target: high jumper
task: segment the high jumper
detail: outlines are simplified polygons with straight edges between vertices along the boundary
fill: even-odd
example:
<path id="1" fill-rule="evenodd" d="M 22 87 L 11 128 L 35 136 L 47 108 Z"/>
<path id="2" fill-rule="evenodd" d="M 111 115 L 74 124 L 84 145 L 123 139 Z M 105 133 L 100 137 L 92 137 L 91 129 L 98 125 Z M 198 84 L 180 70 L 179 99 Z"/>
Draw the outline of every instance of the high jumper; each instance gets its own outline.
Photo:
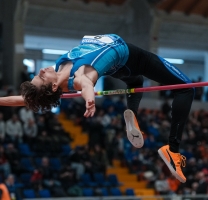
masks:
<path id="1" fill-rule="evenodd" d="M 26 106 L 36 112 L 40 110 L 45 111 L 50 110 L 51 108 L 60 104 L 59 100 L 63 92 L 68 92 L 72 90 L 81 91 L 81 95 L 84 99 L 86 103 L 86 110 L 84 114 L 85 117 L 92 117 L 96 111 L 94 87 L 98 79 L 102 76 L 108 75 L 121 80 L 126 83 L 127 89 L 134 88 L 143 88 L 143 76 L 155 81 L 164 85 L 186 84 L 191 83 L 190 79 L 183 73 L 173 65 L 161 57 L 140 48 L 132 44 L 126 43 L 120 36 L 113 34 L 94 35 L 93 36 L 87 35 L 83 37 L 79 45 L 70 50 L 69 52 L 61 56 L 56 62 L 55 70 L 52 66 L 40 70 L 39 74 L 34 77 L 31 82 L 26 82 L 22 83 L 20 88 L 21 96 L 0 97 L 0 105 L 5 106 Z M 193 88 L 181 88 L 173 91 L 174 97 L 172 104 L 172 113 L 171 126 L 168 144 L 160 148 L 158 152 L 174 176 L 181 182 L 186 182 L 186 178 L 181 170 L 181 166 L 185 166 L 185 157 L 178 152 L 182 137 L 182 133 L 190 111 L 195 92 Z M 143 136 L 138 124 L 137 113 L 142 96 L 142 92 L 137 93 L 126 94 L 127 104 L 127 109 L 124 113 L 124 117 L 126 124 L 127 136 L 132 145 L 138 148 L 142 147 L 144 143 Z"/>

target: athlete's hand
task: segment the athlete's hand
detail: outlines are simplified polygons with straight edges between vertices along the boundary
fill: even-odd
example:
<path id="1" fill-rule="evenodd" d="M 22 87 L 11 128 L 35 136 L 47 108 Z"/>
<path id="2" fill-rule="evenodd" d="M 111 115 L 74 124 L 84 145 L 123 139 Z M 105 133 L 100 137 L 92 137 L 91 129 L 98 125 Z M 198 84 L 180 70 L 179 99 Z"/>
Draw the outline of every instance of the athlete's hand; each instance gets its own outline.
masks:
<path id="1" fill-rule="evenodd" d="M 86 110 L 84 114 L 85 117 L 93 117 L 96 110 L 95 105 L 95 104 L 94 100 L 87 100 L 86 103 Z"/>

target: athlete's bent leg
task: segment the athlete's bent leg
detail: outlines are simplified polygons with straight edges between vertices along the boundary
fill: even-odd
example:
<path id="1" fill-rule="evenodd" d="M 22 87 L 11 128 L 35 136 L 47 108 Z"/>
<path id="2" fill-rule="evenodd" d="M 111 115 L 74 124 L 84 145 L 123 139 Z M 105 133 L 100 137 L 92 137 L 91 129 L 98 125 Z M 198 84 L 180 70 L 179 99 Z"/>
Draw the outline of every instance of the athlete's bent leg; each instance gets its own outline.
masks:
<path id="1" fill-rule="evenodd" d="M 138 124 L 138 112 L 139 104 L 141 100 L 142 96 L 142 93 L 132 93 L 130 94 L 126 94 L 127 104 L 127 108 L 128 108 L 124 113 L 124 117 L 126 125 L 127 136 L 132 145 L 137 148 L 141 148 L 142 147 L 144 143 L 143 136 Z M 125 78 L 121 79 L 127 84 L 127 89 L 143 87 L 143 76 L 136 76 L 138 77 Z"/>
<path id="2" fill-rule="evenodd" d="M 187 119 L 189 114 L 194 96 L 194 88 L 186 88 L 182 89 L 174 90 L 174 98 L 172 104 L 172 115 L 171 128 L 169 138 L 169 145 L 166 145 L 160 148 L 158 151 L 159 154 L 166 164 L 172 173 L 179 181 L 184 182 L 186 181 L 186 179 L 182 172 L 181 167 L 185 167 L 185 157 L 179 153 L 179 147 L 182 137 L 182 133 Z M 182 84 L 191 82 L 186 75 L 181 72 L 174 66 L 163 59 L 155 55 L 152 55 L 150 62 L 149 62 L 146 70 L 143 75 L 153 80 L 165 85 L 178 84 Z"/>

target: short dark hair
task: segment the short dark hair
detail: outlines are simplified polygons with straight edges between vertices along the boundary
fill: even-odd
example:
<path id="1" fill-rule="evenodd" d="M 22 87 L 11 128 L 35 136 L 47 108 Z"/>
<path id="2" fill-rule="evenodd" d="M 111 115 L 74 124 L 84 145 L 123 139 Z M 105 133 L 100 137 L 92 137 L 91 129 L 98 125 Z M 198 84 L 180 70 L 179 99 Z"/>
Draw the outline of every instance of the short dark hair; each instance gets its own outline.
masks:
<path id="1" fill-rule="evenodd" d="M 24 82 L 23 82 L 20 87 L 20 92 L 24 99 L 24 100 L 26 107 L 34 111 L 35 112 L 41 111 L 42 112 L 50 111 L 52 107 L 56 107 L 61 104 L 59 100 L 62 93 L 62 90 L 59 86 L 58 89 L 54 92 L 52 89 L 52 83 L 46 85 L 42 85 L 39 87 L 35 86 L 35 85 L 28 81 Z"/>

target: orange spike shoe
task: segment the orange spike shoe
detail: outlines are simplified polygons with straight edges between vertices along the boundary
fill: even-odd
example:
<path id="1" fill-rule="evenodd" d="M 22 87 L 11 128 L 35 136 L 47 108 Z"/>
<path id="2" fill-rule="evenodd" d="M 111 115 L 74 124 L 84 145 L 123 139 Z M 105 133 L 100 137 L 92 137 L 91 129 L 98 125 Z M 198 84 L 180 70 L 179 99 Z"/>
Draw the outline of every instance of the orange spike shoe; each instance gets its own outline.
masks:
<path id="1" fill-rule="evenodd" d="M 139 148 L 141 148 L 143 146 L 144 142 L 143 136 L 138 124 L 137 120 L 132 110 L 128 109 L 124 111 L 124 117 L 126 125 L 127 137 L 128 139 L 134 147 Z"/>
<path id="2" fill-rule="evenodd" d="M 185 164 L 186 157 L 182 155 L 179 153 L 174 153 L 169 150 L 169 145 L 166 145 L 162 147 L 158 150 L 158 152 L 160 156 L 163 160 L 171 172 L 180 182 L 184 183 L 186 182 L 186 178 L 183 173 L 180 166 L 185 167 L 186 163 Z"/>

